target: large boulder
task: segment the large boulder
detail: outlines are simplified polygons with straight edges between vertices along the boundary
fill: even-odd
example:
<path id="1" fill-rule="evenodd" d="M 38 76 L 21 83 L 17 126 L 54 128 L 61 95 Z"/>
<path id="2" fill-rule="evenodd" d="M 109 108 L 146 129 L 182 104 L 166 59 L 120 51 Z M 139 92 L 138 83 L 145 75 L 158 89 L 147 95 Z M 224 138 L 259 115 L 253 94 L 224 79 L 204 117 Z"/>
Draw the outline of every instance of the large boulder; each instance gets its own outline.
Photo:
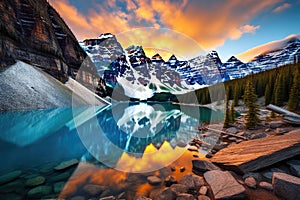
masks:
<path id="1" fill-rule="evenodd" d="M 222 200 L 241 199 L 245 199 L 246 197 L 246 191 L 244 187 L 237 182 L 230 172 L 226 171 L 212 170 L 213 171 L 208 171 L 204 173 L 204 177 L 207 182 L 210 186 L 212 190 L 216 200 Z"/>
<path id="2" fill-rule="evenodd" d="M 300 192 L 300 178 L 286 174 L 287 173 L 274 172 L 273 175 L 272 182 L 275 194 L 280 197 L 287 200 L 293 200 L 300 199 L 300 195 L 299 190 Z"/>

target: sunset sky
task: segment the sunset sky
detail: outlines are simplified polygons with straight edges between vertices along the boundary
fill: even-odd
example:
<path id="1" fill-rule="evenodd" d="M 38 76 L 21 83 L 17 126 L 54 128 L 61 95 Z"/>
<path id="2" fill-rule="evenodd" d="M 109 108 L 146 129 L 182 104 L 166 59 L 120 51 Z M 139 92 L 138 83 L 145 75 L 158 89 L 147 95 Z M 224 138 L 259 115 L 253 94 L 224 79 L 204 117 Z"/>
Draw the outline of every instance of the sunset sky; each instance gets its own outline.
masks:
<path id="1" fill-rule="evenodd" d="M 281 0 L 197 0 L 98 0 L 49 0 L 50 4 L 59 12 L 79 40 L 96 37 L 103 33 L 109 32 L 118 36 L 127 33 L 137 32 L 137 28 L 156 27 L 151 30 L 139 31 L 139 36 L 135 35 L 136 41 L 129 41 L 152 47 L 165 48 L 171 51 L 176 51 L 180 49 L 179 53 L 192 51 L 196 51 L 202 48 L 206 50 L 217 50 L 224 63 L 231 55 L 238 55 L 257 46 L 276 40 L 281 40 L 293 34 L 300 34 L 300 0 L 293 0 L 289 1 Z M 240 56 L 244 61 L 259 53 L 255 50 Z M 159 28 L 164 28 L 165 31 L 154 31 Z M 122 45 L 129 45 L 125 42 L 121 41 Z M 263 46 L 260 50 L 268 48 Z M 165 37 L 162 35 L 168 35 L 169 37 Z M 199 47 L 194 47 L 196 43 Z"/>

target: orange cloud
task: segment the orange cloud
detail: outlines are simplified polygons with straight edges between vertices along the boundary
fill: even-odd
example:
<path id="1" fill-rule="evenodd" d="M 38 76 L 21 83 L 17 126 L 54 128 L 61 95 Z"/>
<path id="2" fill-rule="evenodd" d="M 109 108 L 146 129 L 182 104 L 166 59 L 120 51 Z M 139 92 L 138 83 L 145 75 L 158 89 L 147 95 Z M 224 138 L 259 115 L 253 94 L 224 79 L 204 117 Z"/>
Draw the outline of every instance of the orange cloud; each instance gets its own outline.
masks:
<path id="1" fill-rule="evenodd" d="M 245 52 L 238 55 L 237 54 L 237 58 L 245 62 L 251 61 L 254 57 L 260 54 L 265 53 L 271 50 L 275 50 L 281 47 L 290 39 L 296 37 L 300 39 L 300 35 L 297 35 L 293 34 L 289 36 L 282 40 L 278 40 L 267 43 L 253 48 Z"/>
<path id="2" fill-rule="evenodd" d="M 287 3 L 285 3 L 277 7 L 272 11 L 276 13 L 278 12 L 282 12 L 280 11 L 287 9 L 291 7 L 291 4 Z"/>
<path id="3" fill-rule="evenodd" d="M 86 38 L 96 37 L 102 33 L 107 32 L 118 34 L 136 28 L 149 27 L 164 28 L 168 28 L 180 33 L 190 38 L 198 43 L 198 45 L 206 49 L 212 49 L 221 46 L 228 39 L 236 40 L 244 34 L 253 33 L 260 27 L 248 24 L 251 19 L 259 13 L 277 4 L 281 0 L 266 0 L 262 1 L 258 0 L 243 0 L 243 3 L 239 0 L 207 1 L 195 1 L 189 0 L 175 1 L 167 0 L 163 1 L 149 0 L 118 0 L 125 5 L 122 7 L 117 7 L 117 1 L 103 1 L 97 6 L 91 7 L 88 14 L 84 15 L 67 0 L 50 0 L 51 5 L 59 12 L 74 32 L 78 39 L 82 40 Z M 166 48 L 171 46 L 173 51 L 177 49 L 187 52 L 190 50 L 190 46 L 178 41 L 176 37 L 169 37 L 167 41 L 162 41 L 164 38 L 160 34 L 155 35 L 151 35 L 152 40 L 148 42 L 153 47 L 162 46 Z M 140 41 L 149 40 L 149 34 L 141 33 L 134 39 L 132 44 L 140 45 Z M 125 45 L 122 43 L 123 47 L 128 47 Z"/>

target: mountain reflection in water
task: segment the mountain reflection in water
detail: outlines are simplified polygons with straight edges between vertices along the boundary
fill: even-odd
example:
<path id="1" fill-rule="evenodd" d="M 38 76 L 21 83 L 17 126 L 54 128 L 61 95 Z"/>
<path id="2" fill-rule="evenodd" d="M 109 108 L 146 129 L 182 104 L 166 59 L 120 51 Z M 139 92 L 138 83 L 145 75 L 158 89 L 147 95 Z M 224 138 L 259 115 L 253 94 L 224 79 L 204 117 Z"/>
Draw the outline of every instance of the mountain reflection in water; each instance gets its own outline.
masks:
<path id="1" fill-rule="evenodd" d="M 73 108 L 62 108 L 46 110 L 0 112 L 0 155 L 4 161 L 0 168 L 1 176 L 13 170 L 22 170 L 22 175 L 17 179 L 19 195 L 26 196 L 30 188 L 26 187 L 26 178 L 35 175 L 40 175 L 46 178 L 44 185 L 54 187 L 58 176 L 66 184 L 62 192 L 55 193 L 53 189 L 51 196 L 72 197 L 80 194 L 87 198 L 93 198 L 80 190 L 88 183 L 101 185 L 108 190 L 107 194 L 115 195 L 120 192 L 126 191 L 126 195 L 129 199 L 137 193 L 142 193 L 149 191 L 152 187 L 147 183 L 146 178 L 149 174 L 156 174 L 162 178 L 171 173 L 167 165 L 186 166 L 187 171 L 191 171 L 190 161 L 193 155 L 183 147 L 178 147 L 179 143 L 187 143 L 198 134 L 197 127 L 204 121 L 209 121 L 212 116 L 219 116 L 213 120 L 223 119 L 223 114 L 206 108 L 173 105 L 169 103 L 152 104 L 140 103 L 120 103 L 104 108 L 79 107 Z M 79 166 L 63 171 L 56 171 L 52 168 L 59 163 L 74 158 L 80 160 Z M 179 169 L 174 172 L 177 176 L 181 176 Z M 94 117 L 95 110 L 99 110 Z M 6 188 L 5 184 L 0 190 Z"/>

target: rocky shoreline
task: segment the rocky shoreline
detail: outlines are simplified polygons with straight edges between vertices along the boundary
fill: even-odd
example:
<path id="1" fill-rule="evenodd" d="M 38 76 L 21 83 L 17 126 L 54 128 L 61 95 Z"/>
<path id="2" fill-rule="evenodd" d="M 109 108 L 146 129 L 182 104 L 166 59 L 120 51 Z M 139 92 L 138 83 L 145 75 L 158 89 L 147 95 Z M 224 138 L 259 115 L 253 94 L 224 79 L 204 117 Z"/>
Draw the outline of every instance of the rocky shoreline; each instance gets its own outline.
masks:
<path id="1" fill-rule="evenodd" d="M 279 116 L 271 121 L 267 116 L 268 111 L 263 110 L 262 116 L 268 120 L 262 120 L 262 125 L 254 130 L 244 130 L 244 116 L 238 118 L 231 128 L 220 130 L 221 125 L 212 125 L 213 128 L 201 127 L 203 131 L 199 138 L 194 138 L 189 144 L 188 150 L 197 153 L 203 149 L 207 150 L 206 159 L 198 159 L 192 160 L 193 174 L 186 174 L 180 180 L 169 187 L 165 187 L 155 194 L 151 193 L 149 197 L 136 198 L 140 200 L 147 199 L 155 199 L 159 200 L 166 199 L 194 200 L 195 199 L 202 200 L 217 199 L 215 200 L 234 199 L 271 199 L 285 199 L 292 200 L 300 198 L 300 130 L 298 126 L 294 127 L 282 121 L 282 117 Z M 208 137 L 220 137 L 222 140 L 211 146 L 203 142 L 203 138 Z M 254 145 L 250 148 L 246 148 L 250 143 Z M 241 165 L 245 170 L 237 170 Z M 249 152 L 253 153 L 251 158 Z M 198 157 L 196 153 L 194 157 Z"/>

